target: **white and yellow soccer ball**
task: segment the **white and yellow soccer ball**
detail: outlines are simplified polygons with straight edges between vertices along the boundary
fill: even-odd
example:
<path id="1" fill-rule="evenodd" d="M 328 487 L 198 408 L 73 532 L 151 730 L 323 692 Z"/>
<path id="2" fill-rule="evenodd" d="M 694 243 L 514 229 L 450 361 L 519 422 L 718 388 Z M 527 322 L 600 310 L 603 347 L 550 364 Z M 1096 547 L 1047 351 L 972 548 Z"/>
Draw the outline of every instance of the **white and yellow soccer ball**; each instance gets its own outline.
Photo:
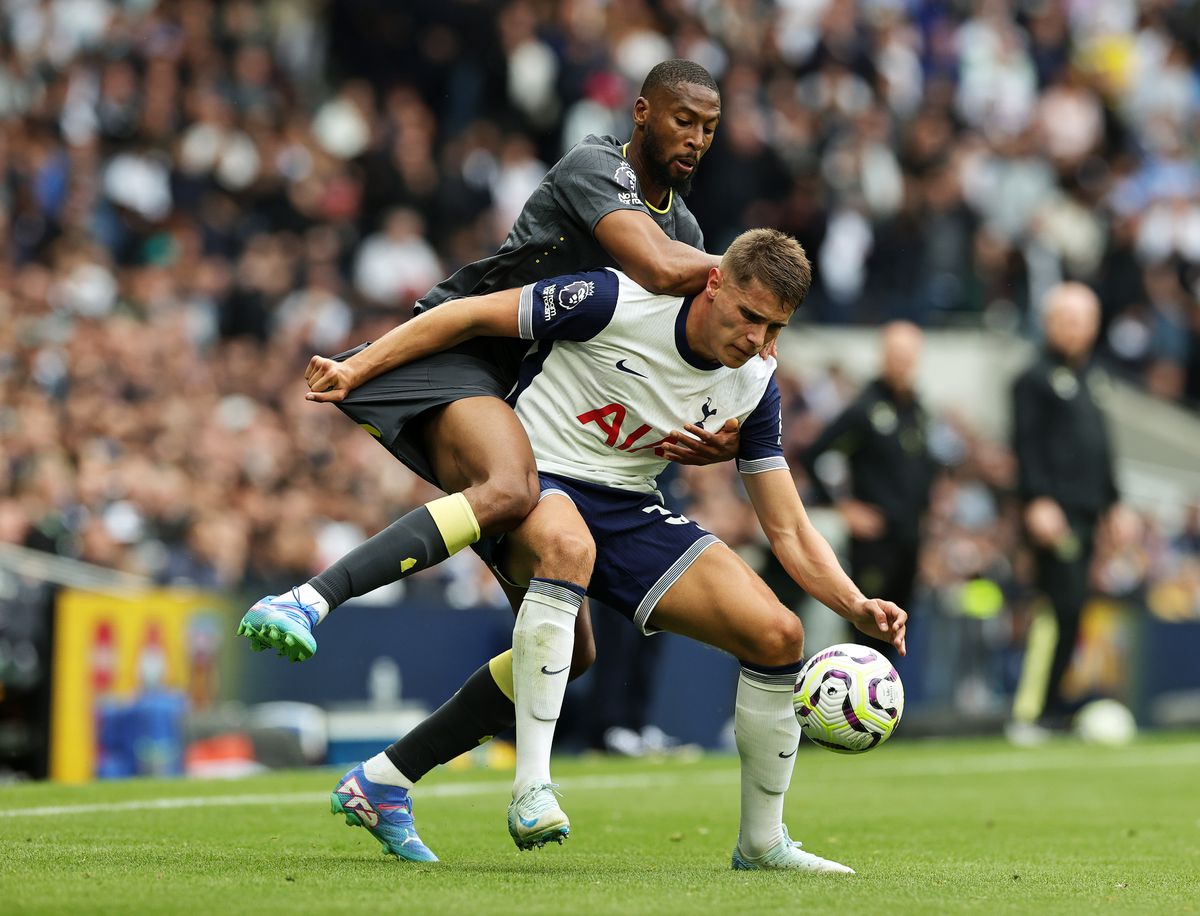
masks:
<path id="1" fill-rule="evenodd" d="M 807 661 L 799 673 L 794 691 L 794 707 L 803 734 L 817 745 L 839 753 L 863 753 L 883 743 L 894 731 L 902 716 L 904 704 L 903 685 L 895 669 L 887 658 L 872 648 L 854 644 L 838 644 L 818 652 Z"/>

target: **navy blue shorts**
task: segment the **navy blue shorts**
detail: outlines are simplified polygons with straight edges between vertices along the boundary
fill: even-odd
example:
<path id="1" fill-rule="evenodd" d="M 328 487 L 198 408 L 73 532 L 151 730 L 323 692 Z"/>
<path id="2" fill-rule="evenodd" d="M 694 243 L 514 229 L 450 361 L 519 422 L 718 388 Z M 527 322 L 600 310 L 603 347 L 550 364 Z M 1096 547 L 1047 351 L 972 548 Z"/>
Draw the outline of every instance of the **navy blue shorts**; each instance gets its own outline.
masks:
<path id="1" fill-rule="evenodd" d="M 659 631 L 647 623 L 652 611 L 671 585 L 680 578 L 705 549 L 720 540 L 696 523 L 665 508 L 657 494 L 637 493 L 540 473 L 541 499 L 560 493 L 572 501 L 588 526 L 597 550 L 595 567 L 587 595 L 611 606 L 629 619 L 645 634 Z M 495 543 L 480 542 L 479 554 L 494 568 Z"/>

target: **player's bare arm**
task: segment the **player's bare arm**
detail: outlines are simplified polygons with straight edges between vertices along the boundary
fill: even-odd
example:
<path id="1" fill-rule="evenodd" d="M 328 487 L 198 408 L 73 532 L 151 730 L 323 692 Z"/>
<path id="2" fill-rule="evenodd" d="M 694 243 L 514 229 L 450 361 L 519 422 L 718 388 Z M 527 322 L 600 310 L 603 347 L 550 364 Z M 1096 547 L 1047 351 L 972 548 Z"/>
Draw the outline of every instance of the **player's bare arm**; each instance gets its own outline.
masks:
<path id="1" fill-rule="evenodd" d="M 450 301 L 390 330 L 378 340 L 343 362 L 319 356 L 312 357 L 304 375 L 310 391 L 305 398 L 319 402 L 335 402 L 344 399 L 349 392 L 366 381 L 390 369 L 436 353 L 478 336 L 519 337 L 518 316 L 520 289 L 511 289 L 485 295 Z"/>
<path id="2" fill-rule="evenodd" d="M 863 633 L 892 643 L 902 655 L 906 653 L 905 641 L 907 613 L 891 601 L 866 597 L 842 569 L 830 545 L 811 523 L 788 471 L 778 469 L 756 474 L 743 475 L 743 480 L 759 520 L 775 554 L 791 577 L 807 592 L 850 622 Z"/>
<path id="3" fill-rule="evenodd" d="M 626 275 L 650 292 L 666 295 L 689 295 L 704 289 L 709 271 L 720 264 L 720 257 L 710 254 L 669 238 L 650 216 L 638 210 L 616 210 L 603 217 L 597 224 L 594 231 L 595 237 L 614 259 Z"/>

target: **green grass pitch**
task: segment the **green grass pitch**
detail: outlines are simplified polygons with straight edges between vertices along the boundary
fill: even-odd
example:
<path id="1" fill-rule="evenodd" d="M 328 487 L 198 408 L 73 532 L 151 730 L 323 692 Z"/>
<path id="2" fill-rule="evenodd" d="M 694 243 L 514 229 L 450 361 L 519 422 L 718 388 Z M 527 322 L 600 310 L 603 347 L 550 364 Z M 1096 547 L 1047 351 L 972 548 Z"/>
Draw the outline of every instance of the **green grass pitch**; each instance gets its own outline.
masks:
<path id="1" fill-rule="evenodd" d="M 812 913 L 1168 913 L 1200 911 L 1200 736 L 1143 739 L 1126 748 L 1095 748 L 1069 741 L 1026 752 L 995 742 L 899 741 L 862 757 L 845 757 L 802 746 L 786 808 L 790 831 L 812 851 L 854 866 L 857 877 L 731 872 L 728 863 L 737 828 L 737 759 L 712 755 L 692 762 L 558 759 L 554 767 L 574 829 L 566 845 L 518 853 L 505 830 L 510 773 L 491 771 L 434 773 L 417 788 L 415 814 L 423 838 L 442 857 L 441 863 L 417 866 L 385 857 L 372 837 L 328 814 L 327 794 L 341 770 L 276 773 L 234 782 L 141 780 L 66 788 L 42 783 L 0 787 L 0 913 L 334 913 L 469 914 Z"/>

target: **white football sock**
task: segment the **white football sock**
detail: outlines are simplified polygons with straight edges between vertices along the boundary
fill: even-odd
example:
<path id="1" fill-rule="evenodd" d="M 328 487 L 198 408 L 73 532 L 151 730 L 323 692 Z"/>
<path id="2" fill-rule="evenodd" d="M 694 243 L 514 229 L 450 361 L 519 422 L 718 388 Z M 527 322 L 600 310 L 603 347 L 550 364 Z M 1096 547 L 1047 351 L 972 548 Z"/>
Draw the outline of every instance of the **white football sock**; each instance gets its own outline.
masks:
<path id="1" fill-rule="evenodd" d="M 330 611 L 328 602 L 310 584 L 306 583 L 294 589 L 297 598 L 303 603 L 308 605 L 316 610 L 318 615 L 318 623 L 322 622 Z"/>
<path id="2" fill-rule="evenodd" d="M 792 704 L 796 673 L 766 674 L 742 667 L 737 690 L 735 714 L 736 743 L 741 761 L 741 812 L 739 846 L 743 854 L 753 857 L 762 855 L 782 839 L 782 818 L 785 796 L 790 783 L 801 732 Z"/>
<path id="3" fill-rule="evenodd" d="M 387 756 L 385 752 L 381 752 L 363 763 L 364 774 L 369 781 L 378 784 L 402 787 L 406 789 L 413 789 L 413 784 L 393 763 Z"/>
<path id="4" fill-rule="evenodd" d="M 575 619 L 584 597 L 582 589 L 576 590 L 550 580 L 533 579 L 518 614 L 513 634 L 513 674 L 516 716 L 516 770 L 513 795 L 514 799 L 532 785 L 550 783 L 550 757 L 555 727 L 559 717 L 569 675 L 573 649 Z"/>

